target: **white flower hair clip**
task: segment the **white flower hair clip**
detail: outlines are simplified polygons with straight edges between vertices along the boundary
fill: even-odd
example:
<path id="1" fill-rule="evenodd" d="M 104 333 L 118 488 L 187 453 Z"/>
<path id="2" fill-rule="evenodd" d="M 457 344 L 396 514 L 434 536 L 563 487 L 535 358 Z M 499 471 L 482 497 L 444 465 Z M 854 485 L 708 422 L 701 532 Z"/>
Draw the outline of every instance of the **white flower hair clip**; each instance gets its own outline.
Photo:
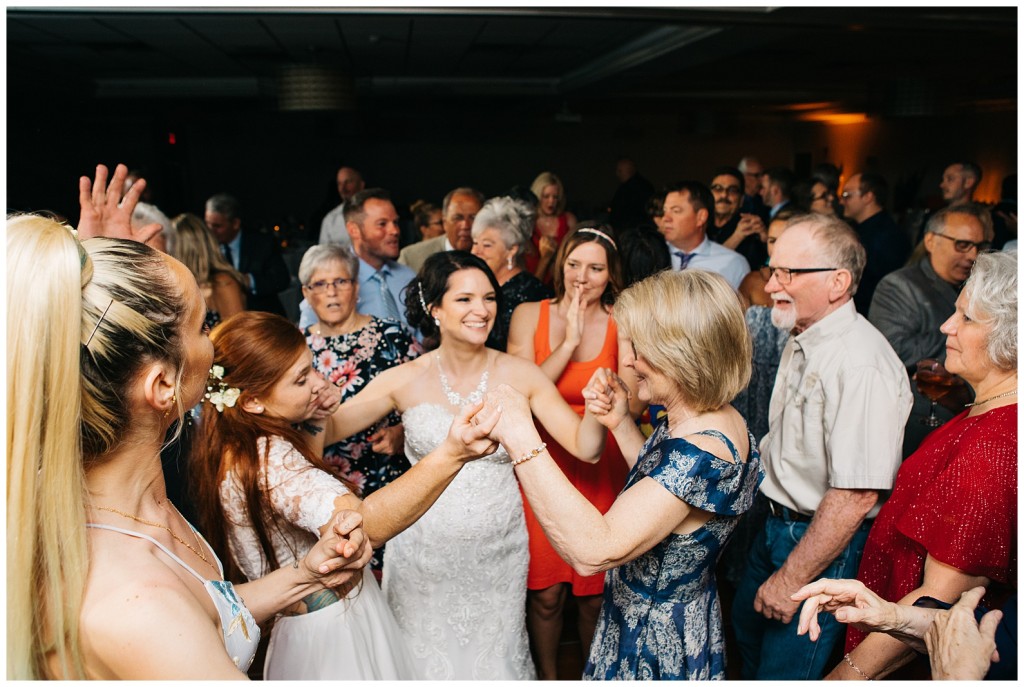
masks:
<path id="1" fill-rule="evenodd" d="M 235 404 L 241 393 L 240 389 L 233 387 L 228 387 L 223 380 L 224 372 L 224 368 L 219 365 L 214 365 L 211 369 L 209 374 L 206 397 L 215 407 L 218 412 L 223 412 L 225 407 L 234 407 Z M 214 385 L 218 387 L 214 391 Z"/>

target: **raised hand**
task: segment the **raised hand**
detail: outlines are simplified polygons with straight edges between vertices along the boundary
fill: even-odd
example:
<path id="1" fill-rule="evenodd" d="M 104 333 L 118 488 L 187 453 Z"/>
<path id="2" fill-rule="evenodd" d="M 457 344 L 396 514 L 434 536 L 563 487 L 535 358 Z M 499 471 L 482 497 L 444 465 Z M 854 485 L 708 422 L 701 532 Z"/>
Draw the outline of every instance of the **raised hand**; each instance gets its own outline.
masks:
<path id="1" fill-rule="evenodd" d="M 582 392 L 583 397 L 587 400 L 586 411 L 592 414 L 602 425 L 611 430 L 615 430 L 623 420 L 629 417 L 629 390 L 625 383 L 615 372 L 608 368 L 598 368 Z"/>
<path id="2" fill-rule="evenodd" d="M 332 383 L 328 382 L 322 390 L 318 394 L 316 406 L 310 418 L 316 420 L 321 420 L 329 417 L 338 410 L 342 401 L 342 393 L 339 387 Z M 311 370 L 310 374 L 320 375 L 315 370 Z"/>
<path id="3" fill-rule="evenodd" d="M 94 183 L 86 176 L 81 177 L 79 184 L 80 218 L 77 228 L 79 240 L 97 237 L 117 238 L 133 240 L 144 243 L 156 236 L 161 230 L 161 226 L 156 223 L 144 226 L 137 231 L 132 229 L 131 216 L 146 186 L 145 179 L 139 179 L 124 193 L 124 184 L 128 171 L 126 165 L 118 164 L 108 186 L 107 181 L 108 170 L 103 164 L 97 165 Z"/>
<path id="4" fill-rule="evenodd" d="M 454 419 L 445 441 L 450 455 L 465 462 L 493 453 L 498 447 L 497 441 L 490 436 L 502 414 L 502 408 L 482 403 L 465 405 Z"/>

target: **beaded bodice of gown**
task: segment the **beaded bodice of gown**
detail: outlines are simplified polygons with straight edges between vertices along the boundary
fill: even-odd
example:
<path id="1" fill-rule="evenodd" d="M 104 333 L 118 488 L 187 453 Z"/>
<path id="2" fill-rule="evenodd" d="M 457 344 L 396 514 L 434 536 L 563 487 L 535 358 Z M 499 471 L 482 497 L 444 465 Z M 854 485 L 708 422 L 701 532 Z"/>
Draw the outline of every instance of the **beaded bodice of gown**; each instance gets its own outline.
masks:
<path id="1" fill-rule="evenodd" d="M 414 658 L 426 679 L 533 679 L 535 675 L 525 628 L 525 603 L 528 550 L 522 502 L 508 454 L 501 447 L 496 453 L 467 463 L 431 508 L 415 523 L 389 542 L 385 556 L 383 588 L 399 625 L 408 636 Z M 413 466 L 444 441 L 454 417 L 454 406 L 423 402 L 403 412 L 407 457 Z"/>

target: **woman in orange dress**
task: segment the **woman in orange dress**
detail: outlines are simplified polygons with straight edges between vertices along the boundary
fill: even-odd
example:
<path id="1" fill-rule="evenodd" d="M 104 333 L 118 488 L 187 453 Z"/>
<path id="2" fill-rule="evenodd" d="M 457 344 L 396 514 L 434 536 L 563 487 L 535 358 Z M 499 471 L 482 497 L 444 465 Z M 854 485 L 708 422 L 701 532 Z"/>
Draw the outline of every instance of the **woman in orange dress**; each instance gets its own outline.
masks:
<path id="1" fill-rule="evenodd" d="M 617 328 L 611 315 L 613 302 L 622 286 L 621 262 L 610 226 L 586 223 L 567 236 L 559 250 L 554 265 L 555 299 L 521 304 L 513 313 L 507 352 L 535 362 L 556 385 L 562 396 L 582 417 L 586 405 L 581 393 L 595 371 L 602 367 L 630 373 L 620 362 Z M 603 592 L 604 574 L 581 577 L 554 551 L 525 498 L 524 503 L 529 540 L 530 562 L 527 583 L 528 590 L 527 625 L 539 679 L 555 679 L 558 647 L 563 623 L 563 607 L 570 588 L 579 608 L 578 625 L 584 659 L 592 639 Z M 589 465 L 573 457 L 546 434 L 541 434 L 551 455 L 575 487 L 604 514 L 624 486 L 629 467 L 611 436 L 598 463 Z M 632 386 L 632 374 L 626 374 L 627 382 Z"/>

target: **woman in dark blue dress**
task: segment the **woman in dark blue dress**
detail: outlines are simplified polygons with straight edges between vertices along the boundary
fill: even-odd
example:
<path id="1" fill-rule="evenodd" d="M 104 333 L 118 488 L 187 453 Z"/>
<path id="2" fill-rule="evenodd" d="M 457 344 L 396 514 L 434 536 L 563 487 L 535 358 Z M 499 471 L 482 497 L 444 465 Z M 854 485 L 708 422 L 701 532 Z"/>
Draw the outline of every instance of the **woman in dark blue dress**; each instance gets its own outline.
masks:
<path id="1" fill-rule="evenodd" d="M 763 474 L 756 446 L 740 414 L 728 404 L 750 376 L 750 341 L 736 295 L 722 277 L 702 270 L 659 273 L 623 291 L 616 304 L 615 317 L 622 338 L 631 340 L 633 356 L 624 373 L 636 375 L 639 400 L 666 406 L 667 415 L 647 441 L 629 416 L 626 385 L 608 370 L 598 370 L 584 394 L 588 399 L 587 411 L 610 429 L 631 467 L 626 486 L 603 517 L 571 486 L 542 445 L 527 408 L 514 390 L 502 388 L 490 394 L 488 403 L 501 409 L 502 417 L 491 436 L 501 442 L 512 457 L 521 486 L 554 548 L 582 575 L 607 569 L 603 603 L 584 679 L 724 679 L 725 663 L 721 610 L 714 575 L 718 553 L 741 515 L 749 509 Z"/>

